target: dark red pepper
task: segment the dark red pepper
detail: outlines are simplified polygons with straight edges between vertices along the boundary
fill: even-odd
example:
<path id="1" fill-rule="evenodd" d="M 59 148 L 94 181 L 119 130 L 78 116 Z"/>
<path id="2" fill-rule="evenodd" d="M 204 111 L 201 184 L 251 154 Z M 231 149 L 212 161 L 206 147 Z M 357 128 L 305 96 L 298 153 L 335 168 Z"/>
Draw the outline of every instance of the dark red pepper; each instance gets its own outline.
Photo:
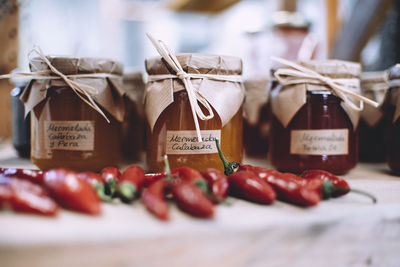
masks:
<path id="1" fill-rule="evenodd" d="M 4 205 L 9 206 L 15 211 L 20 212 L 37 214 L 49 216 L 53 216 L 57 215 L 59 208 L 57 204 L 50 197 L 47 192 L 42 186 L 33 183 L 28 180 L 19 179 L 19 178 L 10 176 L 6 177 L 2 175 L 0 178 L 0 206 Z"/>
<path id="2" fill-rule="evenodd" d="M 370 198 L 375 204 L 377 201 L 376 197 L 367 192 L 361 190 L 355 189 L 350 188 L 349 184 L 345 180 L 340 178 L 329 172 L 322 170 L 307 170 L 302 173 L 301 177 L 308 179 L 316 179 L 324 181 L 323 186 L 321 189 L 323 198 L 326 199 L 333 197 L 334 198 L 342 196 L 350 192 L 361 194 Z"/>
<path id="3" fill-rule="evenodd" d="M 262 204 L 269 204 L 273 203 L 276 198 L 276 194 L 269 184 L 264 180 L 260 178 L 253 172 L 249 171 L 240 170 L 233 173 L 228 176 L 229 184 L 229 192 L 233 195 L 254 202 Z"/>
<path id="4" fill-rule="evenodd" d="M 114 195 L 116 191 L 116 187 L 117 183 L 121 176 L 121 173 L 118 168 L 114 167 L 110 166 L 112 167 L 107 167 L 101 170 L 100 175 L 102 178 L 104 182 L 105 186 L 105 191 L 107 195 L 113 196 Z"/>
<path id="5" fill-rule="evenodd" d="M 228 193 L 229 185 L 228 179 L 226 175 L 220 171 L 216 169 L 212 168 L 207 168 L 201 172 L 201 174 L 206 180 L 212 194 L 215 198 L 216 202 L 220 202 L 226 199 Z"/>
<path id="6" fill-rule="evenodd" d="M 81 172 L 77 174 L 77 177 L 89 183 L 96 192 L 98 197 L 102 200 L 108 202 L 112 201 L 111 197 L 106 194 L 104 181 L 100 175 L 96 173 L 87 171 L 89 172 Z"/>
<path id="7" fill-rule="evenodd" d="M 157 173 L 146 173 L 145 176 L 145 180 L 144 185 L 145 187 L 156 181 L 167 177 L 167 176 L 164 172 L 161 172 Z"/>
<path id="8" fill-rule="evenodd" d="M 27 180 L 39 185 L 43 184 L 43 171 L 39 170 L 30 169 L 12 168 L 0 168 L 0 174 L 2 174 L 5 176 L 9 176 L 16 177 Z"/>
<path id="9" fill-rule="evenodd" d="M 101 203 L 95 192 L 89 184 L 78 177 L 76 172 L 66 169 L 61 168 L 50 170 L 44 173 L 44 185 L 49 191 L 52 197 L 64 208 L 82 212 L 94 215 L 97 215 L 101 213 Z"/>
<path id="10" fill-rule="evenodd" d="M 207 183 L 205 179 L 201 174 L 200 172 L 192 168 L 188 167 L 182 167 L 174 169 L 171 172 L 172 176 L 178 179 L 181 179 L 185 181 L 190 182 L 194 184 L 205 193 L 208 194 L 208 188 Z"/>
<path id="11" fill-rule="evenodd" d="M 170 170 L 167 156 L 165 155 L 164 157 L 166 173 L 167 175 L 166 181 L 168 182 L 170 190 L 176 203 L 181 210 L 193 216 L 197 217 L 206 218 L 210 218 L 214 216 L 214 207 L 212 202 L 198 186 L 193 183 L 194 180 L 187 179 L 190 177 L 195 177 L 193 176 L 189 176 L 185 178 L 181 177 L 177 177 L 172 175 Z M 191 174 L 195 173 L 190 171 Z M 186 172 L 180 172 L 183 174 Z"/>
<path id="12" fill-rule="evenodd" d="M 160 179 L 150 184 L 148 187 L 144 189 L 141 195 L 141 199 L 143 203 L 149 211 L 161 220 L 169 220 L 169 208 L 164 196 L 165 190 L 168 186 L 168 182 L 164 179 Z"/>
<path id="13" fill-rule="evenodd" d="M 145 180 L 145 175 L 143 169 L 139 166 L 135 165 L 131 165 L 123 172 L 117 184 L 117 192 L 118 194 L 124 202 L 131 202 L 134 198 L 138 196 L 144 184 Z"/>

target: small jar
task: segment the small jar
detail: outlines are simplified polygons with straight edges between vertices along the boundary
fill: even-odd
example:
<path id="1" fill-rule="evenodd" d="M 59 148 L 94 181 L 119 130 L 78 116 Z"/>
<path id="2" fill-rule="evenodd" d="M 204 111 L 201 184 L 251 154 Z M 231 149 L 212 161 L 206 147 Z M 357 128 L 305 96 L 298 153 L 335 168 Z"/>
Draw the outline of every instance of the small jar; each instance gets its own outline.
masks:
<path id="1" fill-rule="evenodd" d="M 391 170 L 396 174 L 400 174 L 400 119 L 399 121 L 400 115 L 400 64 L 397 64 L 389 70 L 389 84 L 390 88 L 387 94 L 384 106 L 386 127 L 385 138 L 387 140 L 386 151 L 387 162 Z"/>
<path id="2" fill-rule="evenodd" d="M 167 154 L 171 168 L 186 166 L 201 170 L 212 167 L 223 170 L 223 165 L 219 157 L 215 142 L 216 138 L 220 140 L 222 149 L 227 159 L 231 161 L 241 162 L 242 158 L 242 105 L 244 97 L 244 89 L 242 83 L 204 78 L 192 78 L 191 81 L 195 89 L 207 99 L 214 113 L 214 117 L 208 120 L 199 120 L 199 125 L 201 132 L 202 142 L 199 142 L 196 132 L 194 120 L 187 92 L 181 80 L 176 77 L 152 81 L 147 84 L 145 100 L 145 111 L 148 124 L 147 145 L 147 166 L 150 171 L 163 171 L 165 167 L 163 156 Z M 224 56 L 197 54 L 178 54 L 177 58 L 184 71 L 189 74 L 196 74 L 238 76 L 242 74 L 242 63 L 239 58 Z M 171 75 L 175 74 L 161 58 L 146 60 L 146 68 L 150 78 L 155 75 Z M 204 107 L 200 105 L 204 113 L 208 114 Z"/>
<path id="3" fill-rule="evenodd" d="M 23 93 L 21 98 L 25 104 L 25 108 L 31 109 L 31 161 L 42 170 L 60 167 L 70 168 L 77 171 L 99 171 L 104 167 L 117 164 L 121 157 L 121 142 L 120 123 L 123 118 L 123 92 L 121 88 L 122 78 L 122 66 L 114 61 L 96 58 L 81 58 L 47 57 L 52 65 L 60 72 L 66 75 L 74 75 L 73 81 L 86 86 L 90 86 L 98 92 L 92 94 L 92 98 L 104 113 L 109 122 L 97 111 L 86 103 L 61 79 L 39 79 L 33 80 Z M 30 62 L 31 72 L 48 70 L 49 66 L 40 58 L 33 58 Z M 101 76 L 113 75 L 107 78 Z M 78 76 L 85 73 L 85 77 Z"/>
<path id="4" fill-rule="evenodd" d="M 124 98 L 125 110 L 125 116 L 122 125 L 122 136 L 123 134 L 122 151 L 124 160 L 133 160 L 137 161 L 144 160 L 144 154 L 146 146 L 145 133 L 145 123 L 143 103 L 143 97 L 145 85 L 143 79 L 141 72 L 128 72 L 123 75 L 124 89 L 126 90 L 126 94 Z"/>
<path id="5" fill-rule="evenodd" d="M 268 152 L 268 141 L 269 137 L 271 116 L 270 107 L 268 102 L 269 88 L 269 83 L 267 78 L 260 77 L 250 79 L 244 82 L 246 98 L 244 104 L 243 138 L 244 149 L 247 156 L 258 157 L 266 157 Z"/>
<path id="6" fill-rule="evenodd" d="M 364 108 L 361 113 L 361 117 L 359 127 L 359 160 L 363 162 L 384 162 L 386 156 L 384 140 L 384 133 L 385 123 L 383 118 L 384 114 L 382 107 L 388 87 L 389 87 L 387 79 L 387 72 L 382 71 L 380 72 L 365 72 L 361 74 L 361 89 L 364 96 L 379 103 L 379 107 L 375 108 L 368 105 L 364 105 Z"/>
<path id="7" fill-rule="evenodd" d="M 272 117 L 272 125 L 269 154 L 271 164 L 281 171 L 299 173 L 308 169 L 321 169 L 329 171 L 335 174 L 343 174 L 354 168 L 358 160 L 358 127 L 359 113 L 351 109 L 325 84 L 320 81 L 300 78 L 300 82 L 287 85 L 278 84 L 271 93 Z M 355 63 L 333 60 L 321 62 L 317 61 L 301 62 L 303 66 L 333 79 L 350 79 L 357 84 L 360 71 L 360 65 Z M 359 88 L 354 90 L 360 94 Z"/>

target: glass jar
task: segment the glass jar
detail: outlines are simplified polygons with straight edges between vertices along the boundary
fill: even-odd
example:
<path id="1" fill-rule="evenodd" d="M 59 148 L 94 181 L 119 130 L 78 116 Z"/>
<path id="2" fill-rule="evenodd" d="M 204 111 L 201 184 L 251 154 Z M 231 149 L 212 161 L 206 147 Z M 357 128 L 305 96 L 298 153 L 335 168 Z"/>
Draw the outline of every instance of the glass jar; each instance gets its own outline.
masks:
<path id="1" fill-rule="evenodd" d="M 284 86 L 279 84 L 273 90 L 271 99 L 273 111 L 270 143 L 269 156 L 272 165 L 281 171 L 299 173 L 308 169 L 322 169 L 337 174 L 343 174 L 354 168 L 358 160 L 358 123 L 359 113 L 343 108 L 344 102 L 338 97 L 325 85 L 317 81 L 303 82 Z M 360 64 L 338 61 L 312 61 L 300 63 L 304 66 L 318 72 L 322 75 L 343 79 L 356 77 L 360 71 Z"/>
<path id="2" fill-rule="evenodd" d="M 366 72 L 361 74 L 361 87 L 363 95 L 379 103 L 380 105 L 378 109 L 365 104 L 363 111 L 361 113 L 361 117 L 359 125 L 359 159 L 363 162 L 384 162 L 386 157 L 384 137 L 384 133 L 385 123 L 383 118 L 384 114 L 382 109 L 382 105 L 388 88 L 387 76 L 387 72 Z"/>
<path id="3" fill-rule="evenodd" d="M 387 140 L 386 147 L 386 154 L 387 162 L 391 170 L 396 174 L 400 174 L 400 122 L 399 118 L 400 110 L 400 64 L 396 64 L 395 66 L 390 69 L 389 76 L 389 84 L 390 88 L 387 94 L 384 106 L 385 118 L 386 125 L 385 136 L 385 140 Z"/>
<path id="4" fill-rule="evenodd" d="M 266 157 L 268 152 L 268 142 L 270 130 L 271 116 L 270 107 L 268 102 L 269 86 L 268 79 L 264 78 L 253 78 L 244 82 L 246 92 L 246 96 L 244 106 L 243 135 L 243 143 L 245 152 L 247 156 L 260 157 Z"/>
<path id="5" fill-rule="evenodd" d="M 106 78 L 102 77 L 74 77 L 74 81 L 95 88 L 98 92 L 92 97 L 109 120 L 109 122 L 97 111 L 82 100 L 65 82 L 60 79 L 49 80 L 43 79 L 34 80 L 25 90 L 22 99 L 25 103 L 25 107 L 32 107 L 31 114 L 31 161 L 42 170 L 60 167 L 70 168 L 77 171 L 99 171 L 104 167 L 117 164 L 121 157 L 121 123 L 123 116 L 122 95 L 121 90 L 116 90 L 119 86 L 119 80 L 117 76 L 122 74 L 122 66 L 114 61 L 94 58 L 71 58 L 47 57 L 54 67 L 65 75 L 78 75 L 84 73 L 88 75 L 99 73 L 103 75 L 112 74 L 116 76 Z M 32 72 L 49 68 L 41 59 L 36 58 L 30 61 Z"/>
<path id="6" fill-rule="evenodd" d="M 145 98 L 145 110 L 148 123 L 147 140 L 147 166 L 149 170 L 154 172 L 163 171 L 165 167 L 163 156 L 167 154 L 171 168 L 186 166 L 201 170 L 212 167 L 223 170 L 223 165 L 219 157 L 216 147 L 215 138 L 220 140 L 222 149 L 227 159 L 231 161 L 242 162 L 242 105 L 244 97 L 243 85 L 239 82 L 221 81 L 205 78 L 191 79 L 193 86 L 204 95 L 208 96 L 207 100 L 210 104 L 215 116 L 208 120 L 198 120 L 201 131 L 202 142 L 198 142 L 188 94 L 182 82 L 176 78 L 170 78 L 148 83 Z M 176 56 L 185 72 L 189 73 L 221 75 L 240 75 L 242 70 L 241 60 L 233 57 L 197 54 L 181 54 Z M 146 61 L 146 68 L 149 75 L 166 74 L 173 74 L 160 58 Z M 200 105 L 203 112 L 208 114 L 204 107 Z M 165 97 L 160 98 L 161 94 Z"/>

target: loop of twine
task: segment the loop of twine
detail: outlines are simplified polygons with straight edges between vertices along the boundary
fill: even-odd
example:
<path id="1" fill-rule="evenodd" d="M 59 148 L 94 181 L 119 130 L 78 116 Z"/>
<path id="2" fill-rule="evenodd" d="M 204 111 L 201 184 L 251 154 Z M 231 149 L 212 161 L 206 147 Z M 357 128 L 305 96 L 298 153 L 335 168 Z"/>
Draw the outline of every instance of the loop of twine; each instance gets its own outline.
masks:
<path id="1" fill-rule="evenodd" d="M 357 79 L 333 79 L 329 77 L 321 75 L 317 72 L 298 64 L 281 58 L 275 57 L 271 57 L 271 59 L 284 65 L 291 67 L 292 68 L 280 68 L 273 74 L 280 84 L 285 85 L 289 85 L 315 81 L 320 82 L 326 85 L 353 110 L 360 111 L 363 109 L 363 104 L 364 102 L 375 107 L 379 107 L 379 103 L 371 100 L 351 90 L 351 88 L 357 88 L 359 83 Z M 356 99 L 360 102 L 359 106 L 355 105 L 352 101 L 348 96 L 354 97 Z"/>
<path id="2" fill-rule="evenodd" d="M 110 121 L 101 109 L 96 103 L 92 97 L 99 93 L 97 89 L 89 85 L 72 80 L 70 79 L 77 78 L 105 78 L 109 77 L 120 78 L 120 76 L 114 75 L 110 73 L 77 74 L 75 75 L 66 75 L 61 72 L 55 68 L 44 54 L 40 47 L 35 47 L 29 52 L 28 57 L 31 58 L 32 53 L 36 53 L 41 59 L 50 69 L 31 72 L 22 72 L 12 73 L 4 75 L 0 75 L 0 79 L 9 78 L 15 78 L 28 77 L 34 79 L 53 80 L 62 79 L 75 93 L 79 98 L 91 107 L 96 111 L 110 124 Z M 56 76 L 52 75 L 50 74 L 55 74 Z"/>
<path id="3" fill-rule="evenodd" d="M 199 142 L 203 142 L 202 141 L 201 133 L 199 125 L 198 118 L 202 120 L 208 120 L 213 118 L 214 114 L 212 109 L 210 105 L 203 95 L 197 90 L 194 87 L 191 81 L 192 76 L 188 74 L 184 71 L 175 54 L 171 50 L 164 42 L 160 40 L 156 40 L 150 33 L 145 33 L 150 40 L 158 52 L 161 56 L 167 63 L 177 74 L 172 78 L 178 78 L 182 81 L 187 92 L 194 122 L 197 136 Z M 204 106 L 208 113 L 206 116 L 198 103 L 200 103 Z"/>

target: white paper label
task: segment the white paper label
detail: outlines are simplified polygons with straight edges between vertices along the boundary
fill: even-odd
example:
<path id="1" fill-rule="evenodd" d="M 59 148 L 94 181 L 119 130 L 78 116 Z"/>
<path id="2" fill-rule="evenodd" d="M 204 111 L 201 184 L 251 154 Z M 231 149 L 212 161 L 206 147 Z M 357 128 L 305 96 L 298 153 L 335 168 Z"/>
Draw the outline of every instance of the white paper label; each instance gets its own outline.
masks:
<path id="1" fill-rule="evenodd" d="M 92 151 L 94 148 L 94 141 L 95 121 L 44 121 L 45 132 L 45 148 L 52 150 L 69 150 L 88 151 Z"/>
<path id="2" fill-rule="evenodd" d="M 218 153 L 215 142 L 216 138 L 220 140 L 221 134 L 221 130 L 202 130 L 201 132 L 202 142 L 199 142 L 197 136 L 196 131 L 186 130 L 188 131 L 167 131 L 166 150 L 166 154 L 205 154 Z"/>
<path id="3" fill-rule="evenodd" d="M 328 130 L 292 130 L 291 133 L 290 154 L 308 155 L 348 155 L 348 129 L 330 129 Z"/>

